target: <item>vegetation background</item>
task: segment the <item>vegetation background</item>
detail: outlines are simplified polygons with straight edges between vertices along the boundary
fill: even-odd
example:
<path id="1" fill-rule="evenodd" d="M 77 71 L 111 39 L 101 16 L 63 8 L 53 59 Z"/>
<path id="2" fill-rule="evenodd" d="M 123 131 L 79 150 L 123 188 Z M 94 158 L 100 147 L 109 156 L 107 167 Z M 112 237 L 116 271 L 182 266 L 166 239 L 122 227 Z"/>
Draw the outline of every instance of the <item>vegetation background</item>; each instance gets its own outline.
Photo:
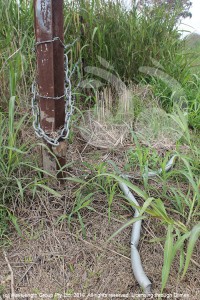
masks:
<path id="1" fill-rule="evenodd" d="M 65 31 L 64 35 L 66 44 L 78 39 L 69 52 L 71 69 L 79 59 L 82 59 L 73 83 L 75 87 L 80 78 L 89 80 L 93 88 L 89 92 L 82 89 L 76 95 L 76 109 L 83 111 L 96 104 L 94 83 L 96 78 L 83 69 L 88 66 L 103 67 L 97 56 L 99 56 L 108 62 L 114 73 L 127 84 L 149 86 L 155 98 L 159 99 L 160 106 L 169 114 L 172 110 L 173 91 L 160 79 L 142 73 L 138 70 L 144 66 L 155 67 L 155 63 L 180 84 L 188 101 L 188 124 L 184 114 L 180 113 L 175 120 L 184 131 L 184 135 L 171 149 L 155 149 L 141 144 L 132 130 L 132 146 L 123 148 L 123 157 L 116 151 L 112 150 L 112 158 L 116 167 L 122 171 L 143 174 L 150 168 L 155 169 L 161 166 L 164 171 L 168 159 L 172 154 L 176 155 L 176 167 L 168 173 L 164 172 L 154 181 L 148 180 L 145 176 L 138 182 L 128 183 L 133 192 L 138 194 L 142 204 L 141 216 L 148 220 L 152 220 L 152 229 L 155 233 L 157 228 L 162 225 L 162 234 L 146 242 L 161 245 L 163 255 L 162 260 L 162 275 L 157 279 L 157 289 L 162 291 L 166 288 L 174 258 L 179 257 L 176 277 L 172 279 L 180 286 L 191 261 L 199 272 L 198 253 L 198 241 L 200 230 L 199 216 L 200 198 L 200 181 L 199 177 L 200 167 L 199 133 L 200 125 L 200 75 L 199 71 L 200 53 L 200 40 L 198 35 L 191 35 L 184 40 L 180 39 L 180 33 L 177 26 L 177 21 L 183 11 L 183 7 L 177 6 L 167 10 L 165 5 L 144 6 L 139 8 L 134 6 L 129 10 L 119 1 L 92 0 L 94 1 L 65 1 Z M 27 238 L 26 223 L 23 218 L 23 208 L 32 207 L 33 203 L 42 204 L 36 199 L 61 199 L 70 187 L 70 205 L 58 211 L 57 220 L 59 224 L 65 224 L 72 233 L 87 239 L 87 222 L 90 217 L 89 212 L 95 214 L 103 204 L 94 202 L 100 195 L 105 198 L 102 214 L 111 222 L 115 217 L 125 221 L 127 212 L 132 213 L 130 205 L 124 203 L 117 184 L 120 179 L 107 163 L 103 162 L 104 153 L 92 150 L 88 158 L 83 156 L 80 163 L 80 157 L 73 158 L 69 170 L 69 183 L 64 191 L 55 187 L 53 181 L 44 179 L 39 157 L 39 147 L 45 147 L 33 137 L 33 131 L 31 127 L 31 86 L 35 76 L 36 60 L 34 50 L 33 1 L 0 0 L 0 127 L 0 246 L 10 250 L 15 244 L 13 226 L 17 231 L 20 239 Z M 75 126 L 79 117 L 78 111 L 74 117 L 72 131 L 70 138 L 72 153 L 75 146 L 83 150 L 85 146 L 77 138 Z M 140 96 L 136 95 L 139 113 L 146 100 L 140 101 Z M 4 278 L 0 278 L 2 293 L 8 288 Z M 116 198 L 122 205 L 116 208 Z M 145 190 L 145 195 L 137 189 L 137 184 L 141 190 Z M 49 227 L 56 225 L 54 220 Z M 71 266 L 69 272 L 73 272 L 73 266 Z M 117 249 L 120 253 L 120 242 Z M 48 175 L 53 179 L 53 175 Z"/>

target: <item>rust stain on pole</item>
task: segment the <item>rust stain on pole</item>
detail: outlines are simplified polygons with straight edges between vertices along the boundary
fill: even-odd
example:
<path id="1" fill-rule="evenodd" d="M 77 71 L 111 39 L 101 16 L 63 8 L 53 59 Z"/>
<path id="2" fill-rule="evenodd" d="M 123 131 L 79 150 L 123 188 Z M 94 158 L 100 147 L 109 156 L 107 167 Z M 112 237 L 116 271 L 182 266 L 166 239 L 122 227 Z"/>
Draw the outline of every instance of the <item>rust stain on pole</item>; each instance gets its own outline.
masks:
<path id="1" fill-rule="evenodd" d="M 55 41 L 54 44 L 54 56 L 53 58 L 55 63 L 54 66 L 54 91 L 56 96 L 62 96 L 64 93 L 64 49 L 61 45 L 59 41 Z M 64 38 L 64 31 L 63 4 L 63 0 L 61 0 L 57 1 L 53 0 L 53 8 L 52 8 L 54 13 L 53 17 L 54 35 L 55 36 L 59 37 L 63 42 Z M 56 102 L 55 117 L 55 127 L 58 128 L 64 124 L 65 114 L 65 104 L 64 99 L 61 100 Z"/>
<path id="2" fill-rule="evenodd" d="M 64 97 L 59 99 L 48 99 L 44 97 L 61 97 L 64 93 L 64 48 L 60 41 L 58 40 L 51 42 L 55 37 L 59 37 L 63 42 L 64 36 L 64 32 L 63 25 L 64 21 L 63 12 L 63 0 L 34 0 L 35 22 L 35 33 L 37 45 L 36 51 L 37 53 L 37 73 L 38 91 L 40 96 L 39 100 L 40 114 L 40 121 L 42 129 L 48 134 L 54 133 L 59 129 L 63 127 L 65 119 L 65 101 Z M 47 150 L 43 154 L 43 162 L 45 169 L 52 171 L 57 169 L 56 163 L 51 158 Z M 56 153 L 63 153 L 57 157 L 59 162 L 62 166 L 66 163 L 64 151 L 59 151 L 59 146 L 62 149 L 66 148 L 66 142 L 61 141 Z M 52 150 L 52 146 L 48 148 Z"/>

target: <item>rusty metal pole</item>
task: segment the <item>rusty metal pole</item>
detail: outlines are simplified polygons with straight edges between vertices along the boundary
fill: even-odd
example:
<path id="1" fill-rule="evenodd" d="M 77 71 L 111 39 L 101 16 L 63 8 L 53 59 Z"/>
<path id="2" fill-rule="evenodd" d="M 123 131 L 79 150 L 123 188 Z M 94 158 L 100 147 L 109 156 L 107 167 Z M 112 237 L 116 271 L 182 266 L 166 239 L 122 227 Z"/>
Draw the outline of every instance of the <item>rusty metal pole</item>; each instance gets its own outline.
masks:
<path id="1" fill-rule="evenodd" d="M 38 99 L 40 111 L 40 124 L 45 133 L 52 135 L 64 126 L 65 116 L 64 82 L 64 48 L 62 43 L 64 39 L 64 29 L 63 0 L 34 0 L 35 31 L 36 43 L 37 65 L 37 80 L 39 99 Z M 60 165 L 64 166 L 66 162 L 66 150 L 67 146 L 65 141 L 60 141 L 60 145 L 56 147 L 48 146 L 51 151 L 56 155 Z M 43 149 L 43 166 L 45 170 L 55 173 L 58 169 L 58 165 L 48 151 Z M 58 175 L 61 177 L 62 173 Z"/>

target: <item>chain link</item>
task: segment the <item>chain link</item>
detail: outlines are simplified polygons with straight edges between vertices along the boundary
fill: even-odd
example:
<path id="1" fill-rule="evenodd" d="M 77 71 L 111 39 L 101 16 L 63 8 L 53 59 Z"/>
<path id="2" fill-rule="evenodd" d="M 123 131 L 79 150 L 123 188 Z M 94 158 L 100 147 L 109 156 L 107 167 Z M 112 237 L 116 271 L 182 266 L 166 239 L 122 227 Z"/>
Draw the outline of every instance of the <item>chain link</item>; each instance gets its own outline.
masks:
<path id="1" fill-rule="evenodd" d="M 32 113 L 34 118 L 33 123 L 33 127 L 37 136 L 44 139 L 47 143 L 53 146 L 59 146 L 59 141 L 67 139 L 69 135 L 69 130 L 70 120 L 74 110 L 74 104 L 75 98 L 72 94 L 71 78 L 75 71 L 78 65 L 79 60 L 75 65 L 71 72 L 69 68 L 69 64 L 68 57 L 69 50 L 65 55 L 65 63 L 64 67 L 65 71 L 65 90 L 64 95 L 57 97 L 53 97 L 43 96 L 39 94 L 37 90 L 37 85 L 35 81 L 32 85 Z M 65 100 L 65 119 L 63 127 L 55 132 L 47 133 L 41 128 L 40 119 L 40 109 L 38 103 L 39 98 L 58 100 L 64 98 Z M 59 40 L 64 48 L 67 49 L 71 47 L 76 43 L 77 39 L 71 44 L 65 46 L 59 37 L 55 37 L 54 39 L 35 43 L 37 45 L 53 42 Z"/>
<path id="2" fill-rule="evenodd" d="M 54 37 L 53 39 L 37 42 L 35 44 L 35 48 L 37 48 L 37 46 L 44 44 L 51 43 L 57 41 L 59 41 L 61 45 L 65 50 L 70 48 L 74 46 L 74 45 L 79 39 L 80 38 L 75 39 L 71 44 L 65 45 L 62 40 L 58 37 Z"/>

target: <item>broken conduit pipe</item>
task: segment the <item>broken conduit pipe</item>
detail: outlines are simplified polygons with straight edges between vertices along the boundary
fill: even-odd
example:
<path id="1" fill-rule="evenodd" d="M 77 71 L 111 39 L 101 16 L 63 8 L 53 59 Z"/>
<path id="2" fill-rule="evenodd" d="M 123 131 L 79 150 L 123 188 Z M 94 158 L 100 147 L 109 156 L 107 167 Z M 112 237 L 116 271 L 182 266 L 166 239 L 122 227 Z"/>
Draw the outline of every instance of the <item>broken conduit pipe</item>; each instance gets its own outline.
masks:
<path id="1" fill-rule="evenodd" d="M 137 281 L 147 295 L 151 293 L 151 288 L 152 284 L 145 273 L 143 268 L 142 265 L 140 255 L 137 248 L 139 243 L 140 235 L 141 230 L 142 220 L 138 220 L 133 224 L 131 238 L 131 259 L 132 269 L 135 277 Z M 139 206 L 139 204 L 134 196 L 130 191 L 126 184 L 121 182 L 119 184 L 120 189 L 122 190 L 124 194 L 129 200 L 131 202 L 135 205 L 133 206 Z M 166 165 L 165 170 L 166 172 L 169 171 L 172 167 L 174 163 L 176 156 L 175 154 L 168 162 Z M 162 168 L 161 168 L 157 171 L 151 171 L 147 174 L 149 178 L 154 177 L 162 173 Z M 137 218 L 139 215 L 139 211 L 135 208 L 134 218 Z M 127 176 L 123 176 L 123 178 L 127 178 Z"/>

